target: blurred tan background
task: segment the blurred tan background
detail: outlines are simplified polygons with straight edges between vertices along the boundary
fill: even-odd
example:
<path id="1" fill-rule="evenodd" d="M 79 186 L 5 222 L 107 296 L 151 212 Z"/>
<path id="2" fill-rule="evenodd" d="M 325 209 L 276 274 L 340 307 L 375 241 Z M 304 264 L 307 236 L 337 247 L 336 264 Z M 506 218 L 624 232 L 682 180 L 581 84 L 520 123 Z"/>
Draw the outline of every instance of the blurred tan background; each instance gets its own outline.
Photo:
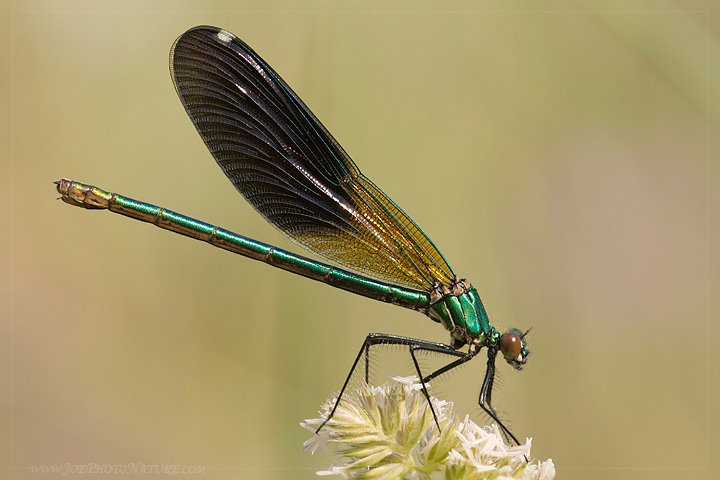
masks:
<path id="1" fill-rule="evenodd" d="M 71 208 L 58 201 L 52 182 L 65 176 L 178 211 L 283 248 L 300 251 L 260 218 L 233 189 L 212 160 L 177 99 L 168 72 L 168 50 L 176 37 L 195 24 L 219 25 L 245 40 L 283 76 L 367 174 L 416 220 L 440 248 L 456 272 L 476 285 L 498 329 L 535 327 L 529 337 L 532 357 L 520 374 L 498 362 L 503 384 L 493 396 L 519 438 L 532 437 L 534 458 L 553 458 L 560 478 L 718 478 L 716 337 L 718 276 L 717 259 L 718 113 L 717 92 L 718 12 L 706 12 L 711 2 L 554 2 L 530 12 L 520 3 L 482 2 L 453 4 L 452 11 L 431 2 L 385 3 L 347 2 L 155 2 L 17 2 L 4 11 L 6 126 L 3 130 L 4 224 L 11 227 L 4 237 L 4 367 L 3 479 L 54 478 L 61 475 L 31 473 L 30 466 L 143 463 L 206 467 L 204 473 L 187 478 L 312 479 L 331 459 L 300 451 L 309 433 L 298 426 L 340 385 L 367 332 L 386 332 L 446 342 L 446 332 L 421 315 L 342 292 L 120 216 Z M 476 403 L 485 363 L 479 359 L 436 385 L 436 391 L 478 422 L 487 422 Z"/>

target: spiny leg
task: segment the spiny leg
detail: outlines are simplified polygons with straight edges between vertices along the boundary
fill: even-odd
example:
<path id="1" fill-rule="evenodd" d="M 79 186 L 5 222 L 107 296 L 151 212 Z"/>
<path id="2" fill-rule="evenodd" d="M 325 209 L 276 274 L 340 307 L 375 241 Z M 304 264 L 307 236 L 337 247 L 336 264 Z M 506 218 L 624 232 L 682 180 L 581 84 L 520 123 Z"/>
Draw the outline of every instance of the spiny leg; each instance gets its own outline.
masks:
<path id="1" fill-rule="evenodd" d="M 370 333 L 365 339 L 345 381 L 339 393 L 336 401 L 329 415 L 315 431 L 316 435 L 334 415 L 339 405 L 345 390 L 364 352 L 365 354 L 365 376 L 366 382 L 368 381 L 369 359 L 369 350 L 371 346 L 383 344 L 394 345 L 406 345 L 410 347 L 410 353 L 421 381 L 423 390 L 429 403 L 429 396 L 418 365 L 413 353 L 413 348 L 420 349 L 457 356 L 465 356 L 469 354 L 456 351 L 449 345 L 441 343 L 388 334 L 374 333 Z M 439 426 L 436 415 L 431 403 L 429 404 L 436 422 Z"/>
<path id="2" fill-rule="evenodd" d="M 417 373 L 421 383 L 422 390 L 428 402 L 437 427 L 441 432 L 441 428 L 435 411 L 432 405 L 427 387 L 427 382 L 436 377 L 468 361 L 475 356 L 475 354 L 456 351 L 452 346 L 443 344 L 435 345 L 418 344 L 410 345 L 410 353 Z M 420 369 L 419 364 L 415 355 L 415 351 L 426 351 L 444 354 L 459 357 L 455 360 L 441 368 L 424 377 Z"/>
<path id="3" fill-rule="evenodd" d="M 358 354 L 342 387 L 337 397 L 337 399 L 329 415 L 316 430 L 315 433 L 317 434 L 334 415 L 338 407 L 343 394 L 362 355 L 364 351 L 367 351 L 369 342 L 373 334 L 369 334 L 364 341 Z M 366 365 L 366 378 L 367 376 L 367 363 Z"/>
<path id="4" fill-rule="evenodd" d="M 495 361 L 497 349 L 490 348 L 488 351 L 488 358 L 486 371 L 478 402 L 480 406 L 499 426 L 508 443 L 514 442 L 517 446 L 521 444 L 517 439 L 501 421 L 491 404 L 492 387 L 493 387 L 495 372 Z"/>
<path id="5" fill-rule="evenodd" d="M 452 355 L 459 356 L 459 358 L 424 377 L 422 380 L 423 383 L 426 383 L 439 376 L 465 363 L 473 358 L 477 354 L 470 353 L 466 353 L 454 351 L 450 352 L 440 352 L 445 353 Z"/>
<path id="6" fill-rule="evenodd" d="M 419 350 L 428 351 L 433 351 L 439 353 L 443 353 L 451 355 L 459 355 L 468 356 L 468 354 L 451 350 L 440 350 L 430 349 L 417 345 L 410 345 L 410 353 L 417 373 L 420 380 L 422 390 L 427 400 L 437 427 L 439 431 L 442 431 L 434 408 L 431 401 L 427 387 L 426 381 L 420 369 L 419 364 L 415 355 L 415 352 Z M 462 363 L 465 361 L 463 357 L 459 359 L 450 363 L 450 365 Z"/>
<path id="7" fill-rule="evenodd" d="M 365 383 L 369 385 L 369 379 L 370 357 L 370 345 L 368 345 L 367 340 L 367 336 L 366 339 L 365 346 L 366 344 L 365 353 Z"/>

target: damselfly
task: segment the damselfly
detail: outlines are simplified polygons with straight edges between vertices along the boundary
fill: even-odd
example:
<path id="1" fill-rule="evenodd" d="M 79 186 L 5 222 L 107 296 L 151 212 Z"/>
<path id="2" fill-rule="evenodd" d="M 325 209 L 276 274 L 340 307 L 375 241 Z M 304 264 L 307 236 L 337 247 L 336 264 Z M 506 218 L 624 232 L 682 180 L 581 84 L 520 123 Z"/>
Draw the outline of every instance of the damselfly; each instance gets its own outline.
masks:
<path id="1" fill-rule="evenodd" d="M 495 420 L 508 437 L 518 444 L 516 437 L 503 425 L 491 403 L 497 352 L 514 368 L 520 370 L 529 356 L 523 332 L 513 328 L 501 335 L 491 324 L 476 289 L 466 280 L 457 278 L 447 261 L 416 223 L 368 178 L 363 175 L 345 151 L 279 75 L 245 43 L 227 31 L 215 27 L 203 26 L 191 29 L 178 38 L 171 49 L 170 71 L 178 96 L 207 147 L 232 184 L 265 219 L 299 245 L 329 261 L 328 265 L 242 236 L 174 212 L 81 183 L 64 179 L 56 183 L 63 202 L 88 209 L 106 209 L 185 235 L 274 266 L 370 298 L 419 311 L 449 331 L 451 341 L 447 344 L 387 334 L 371 333 L 365 339 L 326 422 L 331 419 L 357 365 L 364 356 L 366 381 L 371 347 L 382 344 L 407 346 L 426 398 L 428 381 L 474 358 L 484 348 L 487 353 L 487 365 L 478 404 Z M 422 373 L 416 353 L 429 351 L 451 357 L 448 364 L 430 373 Z"/>

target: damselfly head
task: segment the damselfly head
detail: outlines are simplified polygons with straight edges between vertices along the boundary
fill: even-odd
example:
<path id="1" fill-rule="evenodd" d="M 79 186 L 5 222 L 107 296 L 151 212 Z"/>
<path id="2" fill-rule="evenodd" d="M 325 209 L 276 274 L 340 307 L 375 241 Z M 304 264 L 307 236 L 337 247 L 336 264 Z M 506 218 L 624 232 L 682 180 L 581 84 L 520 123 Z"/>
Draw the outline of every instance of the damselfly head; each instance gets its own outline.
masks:
<path id="1" fill-rule="evenodd" d="M 527 350 L 524 338 L 530 330 L 524 334 L 519 329 L 511 329 L 503 335 L 500 344 L 500 349 L 506 361 L 514 368 L 521 371 L 523 365 L 527 362 L 527 358 L 530 352 Z"/>

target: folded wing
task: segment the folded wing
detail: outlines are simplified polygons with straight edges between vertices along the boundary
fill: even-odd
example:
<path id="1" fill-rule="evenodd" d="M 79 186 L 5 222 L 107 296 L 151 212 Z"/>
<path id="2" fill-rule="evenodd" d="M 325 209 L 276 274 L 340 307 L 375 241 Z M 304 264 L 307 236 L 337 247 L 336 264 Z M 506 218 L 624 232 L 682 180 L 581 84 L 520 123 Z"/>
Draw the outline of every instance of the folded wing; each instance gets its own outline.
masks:
<path id="1" fill-rule="evenodd" d="M 247 45 L 235 36 L 219 28 L 204 26 L 191 29 L 177 39 L 171 50 L 170 69 L 177 92 L 188 114 L 216 161 L 236 188 L 265 219 L 294 241 L 310 251 L 348 270 L 399 285 L 427 291 L 436 282 L 448 285 L 455 278 L 452 270 L 436 247 L 411 218 L 364 175 L 320 122 L 275 71 Z"/>

